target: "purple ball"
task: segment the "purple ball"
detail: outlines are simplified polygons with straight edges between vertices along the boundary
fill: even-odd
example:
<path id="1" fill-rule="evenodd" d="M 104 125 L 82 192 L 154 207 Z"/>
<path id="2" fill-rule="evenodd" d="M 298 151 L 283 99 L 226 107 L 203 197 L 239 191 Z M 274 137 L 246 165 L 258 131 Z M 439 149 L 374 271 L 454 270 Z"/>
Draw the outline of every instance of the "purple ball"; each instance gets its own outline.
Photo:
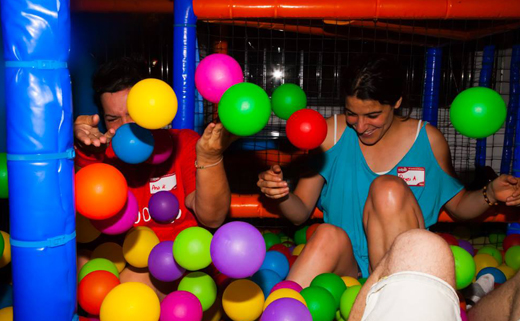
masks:
<path id="1" fill-rule="evenodd" d="M 164 241 L 159 243 L 154 247 L 150 253 L 148 260 L 148 266 L 149 270 L 153 277 L 161 281 L 166 282 L 170 282 L 176 280 L 181 277 L 185 273 L 185 269 L 178 265 L 174 259 L 173 252 L 173 241 Z"/>
<path id="2" fill-rule="evenodd" d="M 160 321 L 198 321 L 202 320 L 203 313 L 202 306 L 198 298 L 192 293 L 185 291 L 175 291 L 166 296 L 161 303 Z"/>
<path id="3" fill-rule="evenodd" d="M 264 311 L 261 317 L 260 321 L 312 321 L 312 317 L 308 308 L 304 304 L 297 300 L 292 298 L 280 298 L 270 303 Z"/>
<path id="4" fill-rule="evenodd" d="M 468 252 L 473 256 L 475 255 L 473 245 L 468 241 L 461 239 L 459 239 L 458 242 L 460 247 L 464 249 Z"/>
<path id="5" fill-rule="evenodd" d="M 210 251 L 211 256 L 214 266 L 223 274 L 232 278 L 243 278 L 251 276 L 258 271 L 264 260 L 266 253 L 266 248 L 264 239 L 260 232 L 252 225 L 248 223 L 238 221 L 234 221 L 226 224 L 219 228 L 215 233 L 211 242 Z"/>
<path id="6" fill-rule="evenodd" d="M 302 287 L 297 283 L 293 281 L 289 280 L 285 280 L 278 283 L 271 289 L 270 293 L 271 293 L 279 289 L 286 288 L 294 290 L 299 293 L 302 289 Z"/>
<path id="7" fill-rule="evenodd" d="M 162 223 L 168 223 L 173 221 L 177 217 L 179 210 L 179 202 L 176 196 L 168 191 L 161 191 L 152 195 L 149 201 L 148 207 L 151 217 L 156 221 Z"/>

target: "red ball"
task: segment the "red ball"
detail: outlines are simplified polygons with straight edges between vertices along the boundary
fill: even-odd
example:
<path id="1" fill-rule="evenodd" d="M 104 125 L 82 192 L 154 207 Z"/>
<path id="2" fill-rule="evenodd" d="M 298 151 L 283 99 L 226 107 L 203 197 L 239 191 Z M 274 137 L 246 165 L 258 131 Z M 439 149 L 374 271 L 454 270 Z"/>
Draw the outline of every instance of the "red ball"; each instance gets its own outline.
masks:
<path id="1" fill-rule="evenodd" d="M 126 203 L 128 195 L 128 186 L 125 178 L 121 172 L 111 165 L 101 163 L 97 163 L 86 166 L 77 172 L 75 178 L 76 202 L 76 208 L 79 213 L 88 218 L 98 220 L 107 219 L 117 214 L 123 208 Z"/>
<path id="2" fill-rule="evenodd" d="M 287 137 L 292 144 L 298 148 L 308 150 L 319 147 L 325 139 L 327 135 L 327 123 L 323 116 L 317 111 L 310 109 L 301 109 L 292 114 L 287 121 L 286 128 Z"/>
<path id="3" fill-rule="evenodd" d="M 510 247 L 520 245 L 520 234 L 509 234 L 503 241 L 503 248 L 506 253 L 507 251 Z"/>
<path id="4" fill-rule="evenodd" d="M 80 282 L 78 288 L 78 301 L 81 307 L 87 312 L 93 315 L 99 315 L 101 305 L 107 294 L 115 287 L 120 284 L 119 279 L 113 274 L 107 271 L 101 270 L 94 271 L 86 275 Z"/>
<path id="5" fill-rule="evenodd" d="M 459 246 L 459 242 L 458 241 L 453 235 L 446 233 L 439 233 L 438 235 L 442 237 L 449 245 L 452 245 Z"/>
<path id="6" fill-rule="evenodd" d="M 294 263 L 298 257 L 299 256 L 291 255 L 288 261 L 289 261 L 289 266 L 291 269 Z"/>
<path id="7" fill-rule="evenodd" d="M 277 251 L 281 253 L 289 260 L 291 254 L 287 246 L 284 245 L 280 243 L 279 244 L 275 244 L 269 248 L 269 251 Z"/>

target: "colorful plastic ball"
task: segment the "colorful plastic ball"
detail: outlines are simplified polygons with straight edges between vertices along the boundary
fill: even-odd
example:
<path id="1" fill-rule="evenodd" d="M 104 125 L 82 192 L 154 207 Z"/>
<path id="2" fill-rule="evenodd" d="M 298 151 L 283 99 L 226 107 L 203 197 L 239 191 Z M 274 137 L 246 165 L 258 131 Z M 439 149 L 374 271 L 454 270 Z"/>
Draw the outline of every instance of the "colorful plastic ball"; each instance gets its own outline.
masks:
<path id="1" fill-rule="evenodd" d="M 488 267 L 481 270 L 478 273 L 476 277 L 477 281 L 482 275 L 489 274 L 493 275 L 494 279 L 494 283 L 500 284 L 504 283 L 507 279 L 505 275 L 502 271 L 497 268 L 493 267 Z"/>
<path id="2" fill-rule="evenodd" d="M 222 305 L 222 301 L 219 297 L 217 299 L 213 305 L 208 310 L 203 312 L 203 316 L 202 321 L 219 321 L 223 320 L 224 311 L 223 310 Z"/>
<path id="3" fill-rule="evenodd" d="M 142 283 L 136 282 L 127 282 L 119 285 L 109 292 L 101 306 L 100 313 L 100 319 L 104 321 L 155 321 L 159 320 L 160 314 L 160 304 L 159 299 L 154 291 L 148 286 Z"/>
<path id="4" fill-rule="evenodd" d="M 283 280 L 275 285 L 271 290 L 270 293 L 271 293 L 279 289 L 286 288 L 294 290 L 299 293 L 302 289 L 302 287 L 297 283 L 293 281 L 289 280 Z"/>
<path id="5" fill-rule="evenodd" d="M 341 295 L 339 308 L 342 316 L 345 320 L 348 320 L 352 307 L 361 289 L 361 286 L 353 286 L 351 287 L 346 289 L 342 295 Z"/>
<path id="6" fill-rule="evenodd" d="M 250 321 L 257 320 L 260 315 L 262 314 L 264 301 L 264 295 L 260 287 L 252 281 L 245 279 L 240 279 L 232 282 L 224 291 L 222 299 L 222 307 L 229 318 L 234 321 Z"/>
<path id="7" fill-rule="evenodd" d="M 312 236 L 315 233 L 316 229 L 322 224 L 316 223 L 309 226 L 309 227 L 306 231 L 306 240 L 308 241 Z"/>
<path id="8" fill-rule="evenodd" d="M 289 140 L 294 146 L 300 149 L 307 150 L 315 149 L 321 145 L 327 136 L 327 123 L 323 116 L 317 111 L 310 109 L 304 109 L 294 112 L 292 115 L 287 121 L 286 126 L 286 133 Z"/>
<path id="9" fill-rule="evenodd" d="M 150 130 L 141 127 L 134 123 L 127 123 L 118 128 L 115 135 L 112 139 L 112 147 L 116 156 L 125 163 L 132 164 L 138 164 L 146 161 L 151 156 L 154 149 L 154 140 L 153 135 Z"/>
<path id="10" fill-rule="evenodd" d="M 152 130 L 152 133 L 154 141 L 154 148 L 152 154 L 147 162 L 155 165 L 160 164 L 164 162 L 171 156 L 173 149 L 173 142 L 170 134 L 168 130 L 164 129 L 159 129 L 155 130 Z"/>
<path id="11" fill-rule="evenodd" d="M 130 230 L 126 235 L 123 244 L 123 254 L 126 261 L 131 265 L 137 268 L 143 268 L 148 266 L 148 258 L 153 248 L 160 242 L 154 231 L 147 227 L 143 226 L 137 226 Z"/>
<path id="12" fill-rule="evenodd" d="M 241 83 L 234 85 L 225 92 L 220 101 L 218 111 L 219 118 L 226 129 L 233 134 L 240 136 L 248 136 L 256 134 L 266 126 L 271 116 L 271 108 L 269 98 L 262 88 L 252 83 Z"/>
<path id="13" fill-rule="evenodd" d="M 280 86 L 275 89 L 272 95 L 271 100 L 272 108 L 275 115 L 282 119 L 286 120 L 290 118 L 293 113 L 306 107 L 307 105 L 307 98 L 305 92 L 298 86 L 294 84 L 288 83 Z"/>
<path id="14" fill-rule="evenodd" d="M 8 179 L 7 160 L 7 154 L 5 153 L 0 153 L 0 198 L 8 198 Z"/>
<path id="15" fill-rule="evenodd" d="M 279 236 L 273 233 L 264 233 L 263 236 L 265 242 L 266 250 L 269 250 L 273 245 L 277 244 L 281 244 L 281 240 Z"/>
<path id="16" fill-rule="evenodd" d="M 264 296 L 268 296 L 272 292 L 271 289 L 277 284 L 282 281 L 282 279 L 279 274 L 273 271 L 265 269 L 261 269 L 254 274 L 251 278 L 251 280 L 261 287 L 264 294 Z"/>
<path id="17" fill-rule="evenodd" d="M 497 261 L 498 265 L 501 265 L 503 261 L 503 258 L 501 253 L 499 250 L 492 246 L 485 246 L 478 250 L 477 254 L 483 254 L 483 253 L 491 255 Z"/>
<path id="18" fill-rule="evenodd" d="M 304 227 L 296 231 L 295 234 L 294 238 L 295 242 L 298 245 L 307 243 L 306 232 L 309 227 L 310 226 L 304 226 Z"/>
<path id="19" fill-rule="evenodd" d="M 133 86 L 129 92 L 127 100 L 128 113 L 137 124 L 142 127 L 148 129 L 158 129 L 164 127 L 172 122 L 177 112 L 177 98 L 173 90 L 170 85 L 163 81 L 158 79 L 149 78 L 142 80 Z"/>
<path id="20" fill-rule="evenodd" d="M 98 271 L 94 271 L 85 276 L 79 283 L 78 290 L 78 301 L 80 306 L 87 312 L 94 315 L 98 315 L 100 311 L 101 305 L 107 294 L 115 287 L 120 284 L 119 279 L 113 274 L 107 271 L 100 270 Z"/>
<path id="21" fill-rule="evenodd" d="M 473 279 L 476 274 L 476 264 L 471 255 L 464 249 L 458 246 L 451 245 L 450 247 L 454 257 L 455 269 L 456 287 L 458 290 L 462 289 L 466 287 L 471 283 Z"/>
<path id="22" fill-rule="evenodd" d="M 224 54 L 216 53 L 205 57 L 199 64 L 195 72 L 195 85 L 202 97 L 213 103 L 219 103 L 223 94 L 232 86 L 244 81 L 243 72 L 240 66 L 236 60 L 230 56 Z"/>
<path id="23" fill-rule="evenodd" d="M 180 278 L 184 273 L 185 269 L 180 266 L 175 260 L 173 254 L 173 241 L 163 241 L 156 245 L 152 250 L 149 256 L 148 261 L 148 266 L 149 270 L 153 277 L 160 281 L 167 282 L 171 282 Z"/>
<path id="24" fill-rule="evenodd" d="M 462 308 L 460 309 L 461 321 L 468 321 L 467 315 L 465 311 Z"/>
<path id="25" fill-rule="evenodd" d="M 474 87 L 465 90 L 458 94 L 451 105 L 450 112 L 450 119 L 455 129 L 463 135 L 472 138 L 482 138 L 487 137 L 493 134 L 501 128 L 506 118 L 507 107 L 504 101 L 500 94 L 493 90 L 485 87 Z"/>
<path id="26" fill-rule="evenodd" d="M 520 234 L 509 234 L 503 241 L 503 248 L 507 253 L 507 251 L 510 247 L 520 245 Z"/>
<path id="27" fill-rule="evenodd" d="M 288 247 L 280 243 L 281 244 L 275 244 L 268 249 L 270 251 L 276 251 L 282 253 L 289 261 L 291 254 L 292 256 L 291 252 Z"/>
<path id="28" fill-rule="evenodd" d="M 96 163 L 87 166 L 81 169 L 76 173 L 75 178 L 76 207 L 77 211 L 87 218 L 101 220 L 109 218 L 117 214 L 123 208 L 126 203 L 128 195 L 128 188 L 126 180 L 122 174 L 114 167 L 110 165 L 102 163 Z"/>
<path id="29" fill-rule="evenodd" d="M 90 318 L 79 316 L 79 319 L 77 320 L 82 321 L 101 321 L 97 318 L 89 317 Z"/>
<path id="30" fill-rule="evenodd" d="M 259 270 L 265 258 L 266 252 L 265 242 L 260 232 L 252 225 L 246 222 L 234 221 L 225 224 L 218 229 L 213 237 L 210 250 L 211 258 L 216 269 L 227 276 L 234 278 L 244 278 L 252 275 Z"/>
<path id="31" fill-rule="evenodd" d="M 488 254 L 483 253 L 481 254 L 476 254 L 473 258 L 474 261 L 476 266 L 476 270 L 475 272 L 477 273 L 484 268 L 489 267 L 498 267 L 498 263 L 494 257 Z"/>
<path id="32" fill-rule="evenodd" d="M 468 251 L 469 254 L 473 256 L 474 254 L 475 256 L 475 251 L 473 246 L 469 241 L 461 239 L 459 239 L 458 242 L 458 246 L 459 246 L 467 251 Z"/>
<path id="33" fill-rule="evenodd" d="M 292 253 L 293 256 L 299 256 L 303 250 L 305 246 L 305 244 L 301 244 L 297 245 L 293 250 Z"/>
<path id="34" fill-rule="evenodd" d="M 99 237 L 101 233 L 92 223 L 94 220 L 90 220 L 79 213 L 76 213 L 76 239 L 78 243 L 89 243 L 93 241 Z"/>
<path id="35" fill-rule="evenodd" d="M 264 308 L 264 312 L 268 306 L 272 303 L 282 298 L 291 298 L 301 302 L 302 303 L 306 306 L 307 305 L 304 298 L 303 297 L 300 293 L 294 290 L 286 288 L 282 288 L 272 292 L 269 295 L 265 300 L 263 310 Z"/>
<path id="36" fill-rule="evenodd" d="M 458 241 L 453 235 L 446 233 L 438 233 L 438 235 L 442 237 L 449 245 L 459 246 L 459 242 Z"/>
<path id="37" fill-rule="evenodd" d="M 286 257 L 282 253 L 275 251 L 267 251 L 263 262 L 260 268 L 260 270 L 264 269 L 268 269 L 274 271 L 280 276 L 282 280 L 285 279 L 288 274 L 289 270 L 289 263 Z"/>
<path id="38" fill-rule="evenodd" d="M 516 245 L 511 247 L 507 250 L 507 251 L 505 255 L 505 261 L 507 265 L 517 271 L 520 269 L 520 246 Z"/>
<path id="39" fill-rule="evenodd" d="M 118 244 L 114 242 L 107 242 L 101 244 L 95 248 L 91 255 L 91 259 L 104 258 L 112 262 L 116 267 L 119 273 L 125 268 L 126 262 L 124 258 L 123 253 L 122 247 Z"/>
<path id="40" fill-rule="evenodd" d="M 313 321 L 312 316 L 310 312 L 306 306 L 299 301 L 291 298 L 282 298 L 269 305 L 262 315 L 260 321 Z"/>
<path id="41" fill-rule="evenodd" d="M 303 297 L 312 316 L 312 321 L 331 321 L 334 319 L 337 308 L 334 298 L 328 291 L 321 287 L 317 286 L 311 286 L 302 290 L 300 293 Z"/>
<path id="42" fill-rule="evenodd" d="M 501 232 L 496 232 L 489 234 L 488 239 L 489 237 L 489 242 L 497 247 L 502 244 L 506 236 L 506 234 Z"/>
<path id="43" fill-rule="evenodd" d="M 345 284 L 347 288 L 353 286 L 358 285 L 362 285 L 359 280 L 356 279 L 352 277 L 348 276 L 342 276 L 341 278 Z"/>
<path id="44" fill-rule="evenodd" d="M 358 280 L 361 285 L 364 285 L 367 280 L 367 278 L 366 278 L 362 277 L 364 278 L 359 278 Z"/>
<path id="45" fill-rule="evenodd" d="M 109 218 L 102 220 L 91 220 L 92 225 L 98 230 L 105 234 L 110 235 L 116 235 L 124 233 L 131 229 L 138 216 L 138 205 L 137 200 L 133 193 L 128 189 L 127 201 L 123 208 L 115 215 Z"/>
<path id="46" fill-rule="evenodd" d="M 117 268 L 114 263 L 106 259 L 102 258 L 95 258 L 86 263 L 81 269 L 78 276 L 78 280 L 80 283 L 82 279 L 90 273 L 96 271 L 103 270 L 111 273 L 119 279 L 119 273 Z"/>
<path id="47" fill-rule="evenodd" d="M 149 212 L 152 218 L 156 221 L 162 223 L 168 223 L 173 221 L 177 217 L 179 210 L 179 202 L 176 196 L 169 191 L 159 191 L 151 196 L 148 205 Z"/>
<path id="48" fill-rule="evenodd" d="M 516 222 L 508 224 L 508 229 L 507 227 L 506 235 L 508 236 L 512 234 L 520 234 L 520 223 L 517 223 Z"/>
<path id="49" fill-rule="evenodd" d="M 11 305 L 10 307 L 6 307 L 2 309 L 0 309 L 0 321 L 12 321 L 13 319 L 13 308 Z"/>
<path id="50" fill-rule="evenodd" d="M 4 250 L 2 255 L 0 259 L 0 268 L 4 267 L 5 266 L 11 262 L 11 251 L 9 235 L 7 232 L 1 231 L 0 232 L 4 242 Z"/>
<path id="51" fill-rule="evenodd" d="M 215 301 L 217 292 L 217 288 L 215 282 L 210 276 L 205 273 L 201 272 L 191 272 L 184 277 L 180 282 L 178 288 L 179 291 L 187 291 L 193 294 L 198 298 L 201 303 L 203 311 L 207 310 L 212 306 Z"/>
<path id="52" fill-rule="evenodd" d="M 201 321 L 203 316 L 202 305 L 196 296 L 189 292 L 185 291 L 176 291 L 167 295 L 162 301 L 160 305 L 161 306 L 160 321 Z"/>
<path id="53" fill-rule="evenodd" d="M 339 306 L 341 297 L 346 288 L 344 281 L 337 275 L 333 273 L 322 273 L 314 278 L 311 282 L 310 286 L 319 286 L 325 289 L 331 293 L 335 300 L 337 308 Z"/>
<path id="54" fill-rule="evenodd" d="M 338 321 L 346 321 L 345 318 L 344 320 L 341 314 L 341 311 L 338 309 L 336 312 L 335 316 L 335 320 Z"/>
<path id="55" fill-rule="evenodd" d="M 190 227 L 183 230 L 176 238 L 173 247 L 173 251 L 174 257 L 178 264 L 187 270 L 193 271 L 205 268 L 210 265 L 211 261 L 210 248 L 213 236 L 209 231 L 201 227 Z"/>
<path id="56" fill-rule="evenodd" d="M 496 268 L 503 272 L 506 277 L 507 281 L 508 280 L 513 277 L 516 273 L 516 271 L 512 268 L 506 265 L 507 264 L 503 264 L 499 266 Z"/>

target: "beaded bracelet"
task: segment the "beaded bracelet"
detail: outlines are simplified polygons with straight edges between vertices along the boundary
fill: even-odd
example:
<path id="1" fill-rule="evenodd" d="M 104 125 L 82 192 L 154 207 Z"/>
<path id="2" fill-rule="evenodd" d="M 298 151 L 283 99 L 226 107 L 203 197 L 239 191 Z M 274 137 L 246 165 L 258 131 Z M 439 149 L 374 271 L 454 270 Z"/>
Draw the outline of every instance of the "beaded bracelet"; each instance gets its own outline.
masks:
<path id="1" fill-rule="evenodd" d="M 198 169 L 203 169 L 213 167 L 217 165 L 222 162 L 223 158 L 223 156 L 220 160 L 213 164 L 208 165 L 204 165 L 200 166 L 198 165 L 196 159 L 195 162 L 195 168 Z"/>
<path id="2" fill-rule="evenodd" d="M 493 202 L 490 201 L 487 195 L 487 186 L 484 186 L 482 190 L 482 192 L 484 199 L 489 206 L 494 206 L 498 205 L 498 202 L 493 203 Z"/>

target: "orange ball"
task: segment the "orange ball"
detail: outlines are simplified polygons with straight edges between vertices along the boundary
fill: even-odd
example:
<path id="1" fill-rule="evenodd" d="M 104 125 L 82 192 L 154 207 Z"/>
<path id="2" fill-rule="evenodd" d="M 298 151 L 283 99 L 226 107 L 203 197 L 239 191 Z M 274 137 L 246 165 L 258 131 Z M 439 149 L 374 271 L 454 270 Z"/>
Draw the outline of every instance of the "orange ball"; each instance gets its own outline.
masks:
<path id="1" fill-rule="evenodd" d="M 76 196 L 76 208 L 79 213 L 88 218 L 98 220 L 108 219 L 118 213 L 126 204 L 128 192 L 128 186 L 126 180 L 120 171 L 111 165 L 100 163 L 95 163 L 87 166 L 78 171 L 75 178 Z"/>
<path id="2" fill-rule="evenodd" d="M 306 239 L 307 241 L 311 238 L 315 231 L 319 226 L 320 225 L 319 223 L 315 223 L 310 226 L 309 227 L 306 232 Z"/>
<path id="3" fill-rule="evenodd" d="M 119 279 L 113 274 L 107 271 L 99 270 L 90 273 L 81 280 L 78 287 L 78 301 L 81 307 L 87 312 L 94 315 L 99 315 L 101 305 L 107 294 L 115 287 L 120 284 Z"/>

